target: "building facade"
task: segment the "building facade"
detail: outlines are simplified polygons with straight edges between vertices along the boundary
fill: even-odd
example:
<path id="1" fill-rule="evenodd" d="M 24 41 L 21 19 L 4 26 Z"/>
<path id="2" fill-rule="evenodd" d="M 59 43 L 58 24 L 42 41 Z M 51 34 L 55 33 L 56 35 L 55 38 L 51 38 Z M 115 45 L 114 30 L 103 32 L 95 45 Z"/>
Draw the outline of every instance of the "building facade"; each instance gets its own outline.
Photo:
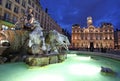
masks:
<path id="1" fill-rule="evenodd" d="M 117 29 L 114 34 L 115 47 L 115 49 L 119 49 L 120 51 L 120 30 Z"/>
<path id="2" fill-rule="evenodd" d="M 56 30 L 61 33 L 62 33 L 62 29 L 61 28 L 50 16 L 50 15 L 43 10 L 40 3 L 40 0 L 0 0 L 0 14 L 1 12 L 0 17 L 0 27 L 3 25 L 5 25 L 9 27 L 13 27 L 14 23 L 16 23 L 16 22 L 19 18 L 25 14 L 28 9 L 28 8 L 32 8 L 34 13 L 33 13 L 35 17 L 35 19 L 39 21 L 41 23 L 41 27 L 43 27 L 43 29 L 48 31 L 51 30 Z"/>
<path id="3" fill-rule="evenodd" d="M 79 24 L 76 24 L 72 25 L 72 36 L 71 38 L 72 48 L 79 48 L 77 49 L 84 48 L 91 48 L 89 49 L 98 48 L 104 48 L 113 49 L 114 47 L 114 32 L 113 25 L 110 23 L 103 23 L 102 22 L 101 27 L 97 27 L 93 26 L 93 24 L 92 17 L 87 17 L 87 27 L 81 28 Z"/>

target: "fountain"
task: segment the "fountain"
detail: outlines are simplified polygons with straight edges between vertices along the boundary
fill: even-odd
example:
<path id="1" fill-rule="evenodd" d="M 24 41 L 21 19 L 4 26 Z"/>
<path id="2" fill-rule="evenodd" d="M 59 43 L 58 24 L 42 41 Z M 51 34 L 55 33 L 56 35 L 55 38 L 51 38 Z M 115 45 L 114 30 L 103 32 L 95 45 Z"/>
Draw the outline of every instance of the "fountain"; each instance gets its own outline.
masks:
<path id="1" fill-rule="evenodd" d="M 69 49 L 66 46 L 70 44 L 66 36 L 63 35 L 54 30 L 52 31 L 50 31 L 44 35 L 42 30 L 40 29 L 42 28 L 36 27 L 29 35 L 29 40 L 28 45 L 30 49 L 31 47 L 31 51 L 33 55 L 28 56 L 25 61 L 28 65 L 33 66 L 41 66 L 50 64 L 55 63 L 61 62 L 65 60 L 66 56 L 67 55 L 61 52 L 63 51 L 58 51 L 63 47 L 67 50 Z M 60 37 L 60 41 L 59 39 Z"/>
<path id="2" fill-rule="evenodd" d="M 74 51 L 68 51 L 71 53 L 67 55 L 63 52 L 62 51 L 63 48 L 67 50 L 68 50 L 68 45 L 70 45 L 70 44 L 66 36 L 61 34 L 58 32 L 54 30 L 48 31 L 50 32 L 45 32 L 40 25 L 40 24 L 35 18 L 31 25 L 27 24 L 26 26 L 23 19 L 23 21 L 19 21 L 15 24 L 15 28 L 8 29 L 3 27 L 3 30 L 0 31 L 0 76 L 0 81 L 51 81 L 57 81 L 55 80 L 62 81 L 111 81 L 119 81 L 120 79 L 120 71 L 119 66 L 120 68 L 120 62 L 116 60 L 113 59 L 96 56 L 82 54 L 74 53 Z M 45 67 L 36 67 L 32 70 L 30 66 L 43 66 Z M 104 73 L 108 75 L 109 73 L 115 75 L 113 76 L 105 76 L 103 75 Z M 48 66 L 44 66 L 46 65 L 48 65 Z M 58 63 L 61 62 L 63 63 Z M 103 66 L 105 67 L 100 67 Z"/>

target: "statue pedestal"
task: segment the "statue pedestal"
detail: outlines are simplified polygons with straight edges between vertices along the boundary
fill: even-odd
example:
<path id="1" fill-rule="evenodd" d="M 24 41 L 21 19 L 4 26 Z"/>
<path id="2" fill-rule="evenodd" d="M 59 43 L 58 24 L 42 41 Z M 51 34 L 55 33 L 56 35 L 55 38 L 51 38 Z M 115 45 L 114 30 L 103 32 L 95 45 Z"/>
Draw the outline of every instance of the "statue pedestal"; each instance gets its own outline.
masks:
<path id="1" fill-rule="evenodd" d="M 47 54 L 49 55 L 45 55 L 41 56 L 43 55 L 38 56 L 40 55 L 36 56 L 29 56 L 25 59 L 25 63 L 29 65 L 30 66 L 43 66 L 51 64 L 63 62 L 67 57 L 67 55 L 65 54 Z"/>

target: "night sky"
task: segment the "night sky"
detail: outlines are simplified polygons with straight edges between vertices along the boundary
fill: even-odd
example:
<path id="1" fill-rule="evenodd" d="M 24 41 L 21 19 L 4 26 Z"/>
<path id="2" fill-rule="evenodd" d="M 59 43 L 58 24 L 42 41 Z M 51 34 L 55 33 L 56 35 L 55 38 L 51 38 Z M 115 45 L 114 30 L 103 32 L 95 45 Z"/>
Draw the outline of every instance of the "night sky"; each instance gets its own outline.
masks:
<path id="1" fill-rule="evenodd" d="M 86 21 L 88 16 L 91 16 L 93 19 L 93 25 L 98 27 L 99 25 L 100 27 L 100 23 L 105 22 L 109 22 L 113 24 L 115 29 L 118 28 L 120 29 L 120 0 L 41 0 L 41 4 L 43 8 L 43 9 L 48 8 L 48 14 L 63 28 L 69 31 L 70 33 L 71 31 L 72 25 L 75 24 L 80 24 L 81 27 L 85 27 L 87 26 Z"/>

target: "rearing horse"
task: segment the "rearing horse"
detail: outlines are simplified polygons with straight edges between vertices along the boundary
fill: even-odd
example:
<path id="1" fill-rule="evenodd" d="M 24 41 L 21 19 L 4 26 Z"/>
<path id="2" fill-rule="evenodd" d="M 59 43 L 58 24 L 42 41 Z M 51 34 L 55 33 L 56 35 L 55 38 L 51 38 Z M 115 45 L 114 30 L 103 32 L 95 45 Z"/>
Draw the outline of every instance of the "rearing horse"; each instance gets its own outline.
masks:
<path id="1" fill-rule="evenodd" d="M 32 53 L 35 54 L 42 54 L 45 49 L 46 51 L 45 40 L 44 42 L 45 39 L 43 35 L 43 29 L 41 27 L 39 22 L 38 21 L 34 21 L 32 25 L 35 27 L 33 31 L 29 34 L 29 41 L 28 46 L 32 49 Z"/>
<path id="2" fill-rule="evenodd" d="M 70 43 L 67 37 L 66 36 L 61 34 L 55 30 L 51 30 L 53 31 L 49 31 L 49 32 L 45 38 L 45 42 L 48 48 L 49 45 L 50 48 L 49 49 L 54 52 L 58 53 L 62 51 L 61 50 L 62 47 L 66 49 L 67 51 L 68 49 L 68 45 L 70 45 Z"/>

